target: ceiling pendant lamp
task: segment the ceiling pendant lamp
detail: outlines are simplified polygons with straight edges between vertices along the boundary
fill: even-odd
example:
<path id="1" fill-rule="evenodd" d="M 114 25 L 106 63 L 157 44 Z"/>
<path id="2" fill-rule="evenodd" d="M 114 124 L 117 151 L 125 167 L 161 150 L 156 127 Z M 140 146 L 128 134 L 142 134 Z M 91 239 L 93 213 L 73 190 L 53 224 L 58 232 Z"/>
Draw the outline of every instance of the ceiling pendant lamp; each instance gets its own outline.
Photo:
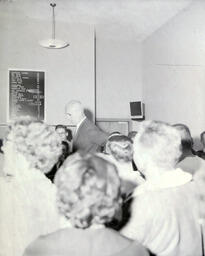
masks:
<path id="1" fill-rule="evenodd" d="M 59 49 L 64 48 L 70 45 L 66 42 L 55 38 L 55 9 L 53 9 L 57 6 L 56 5 L 55 3 L 51 3 L 50 5 L 52 8 L 52 38 L 40 41 L 39 44 L 43 47 L 51 49 Z"/>

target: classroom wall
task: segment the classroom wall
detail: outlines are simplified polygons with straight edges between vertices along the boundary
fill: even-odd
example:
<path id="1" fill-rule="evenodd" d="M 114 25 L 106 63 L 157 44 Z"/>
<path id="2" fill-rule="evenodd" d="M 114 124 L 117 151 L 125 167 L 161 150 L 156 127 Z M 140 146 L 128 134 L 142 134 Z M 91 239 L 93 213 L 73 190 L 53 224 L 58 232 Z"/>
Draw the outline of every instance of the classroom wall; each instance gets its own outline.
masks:
<path id="1" fill-rule="evenodd" d="M 97 109 L 96 113 L 98 118 L 130 118 L 130 111 L 129 102 L 134 101 L 138 101 L 142 99 L 142 72 L 141 45 L 135 41 L 123 40 L 106 39 L 106 37 L 99 33 L 96 37 L 96 93 Z"/>
<path id="2" fill-rule="evenodd" d="M 196 1 L 187 9 L 177 15 L 160 29 L 153 34 L 143 42 L 143 97 L 146 107 L 146 119 L 153 119 L 165 121 L 173 123 L 183 123 L 188 125 L 191 129 L 193 136 L 198 136 L 205 128 L 205 117 L 204 113 L 205 107 L 205 103 L 204 99 L 205 93 L 205 1 Z"/>
<path id="3" fill-rule="evenodd" d="M 0 43 L 0 78 L 0 125 L 7 123 L 8 107 L 8 69 L 42 70 L 46 72 L 46 122 L 50 124 L 67 123 L 64 113 L 64 104 L 71 99 L 77 99 L 81 100 L 92 114 L 99 118 L 129 118 L 130 114 L 129 101 L 137 101 L 142 99 L 142 72 L 141 45 L 133 41 L 113 39 L 111 39 L 99 31 L 96 40 L 96 60 L 94 49 L 94 27 L 83 24 L 68 24 L 57 21 L 56 28 L 56 35 L 58 38 L 68 40 L 70 46 L 64 49 L 58 50 L 53 50 L 42 48 L 38 43 L 39 40 L 45 39 L 51 37 L 51 26 L 50 21 L 37 20 L 26 17 L 23 13 L 15 13 L 12 9 L 0 14 L 0 30 L 1 34 Z M 95 97 L 95 88 L 96 90 L 96 100 Z"/>
<path id="4" fill-rule="evenodd" d="M 124 40 L 115 40 L 105 36 L 98 31 L 96 35 L 96 73 L 95 75 L 94 36 L 94 29 L 91 25 L 57 23 L 57 37 L 69 40 L 70 47 L 60 50 L 52 50 L 41 48 L 38 44 L 39 40 L 50 37 L 50 22 L 31 19 L 25 16 L 15 15 L 8 12 L 0 15 L 0 61 L 0 124 L 5 123 L 7 115 L 8 69 L 12 68 L 42 70 L 46 70 L 46 121 L 51 124 L 66 123 L 64 112 L 64 106 L 67 101 L 74 98 L 81 100 L 90 111 L 95 115 L 95 78 L 96 80 L 96 118 L 130 118 L 129 102 L 141 100 L 145 102 L 147 119 L 159 119 L 173 123 L 182 122 L 190 126 L 193 134 L 197 135 L 205 126 L 205 117 L 202 112 L 205 108 L 205 104 L 202 96 L 205 95 L 205 78 L 204 74 L 205 60 L 205 7 L 203 1 L 198 1 L 180 13 L 148 38 L 141 44 L 134 41 Z M 133 126 L 137 128 L 138 123 L 134 121 Z"/>
<path id="5" fill-rule="evenodd" d="M 8 101 L 7 97 L 8 93 L 8 69 L 42 70 L 45 71 L 46 79 L 45 88 L 46 86 L 46 122 L 50 124 L 67 123 L 64 111 L 64 106 L 69 100 L 78 99 L 83 102 L 85 106 L 94 114 L 95 107 L 94 92 L 94 28 L 88 25 L 76 24 L 69 25 L 61 22 L 56 24 L 56 37 L 60 39 L 66 39 L 71 45 L 64 49 L 46 49 L 41 47 L 38 43 L 39 40 L 46 39 L 51 37 L 51 22 L 42 21 L 28 18 L 28 17 L 13 13 L 9 12 L 0 15 L 0 69 L 0 124 L 4 124 L 7 122 L 8 106 L 7 108 Z"/>

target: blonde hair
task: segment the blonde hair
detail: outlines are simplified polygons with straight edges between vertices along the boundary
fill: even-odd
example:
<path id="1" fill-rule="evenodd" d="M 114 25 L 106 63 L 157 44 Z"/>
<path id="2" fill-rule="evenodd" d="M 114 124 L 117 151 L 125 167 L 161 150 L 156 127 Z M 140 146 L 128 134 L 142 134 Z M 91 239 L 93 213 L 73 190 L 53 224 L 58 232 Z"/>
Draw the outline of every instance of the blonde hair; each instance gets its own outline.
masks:
<path id="1" fill-rule="evenodd" d="M 157 121 L 144 121 L 141 125 L 138 133 L 135 138 L 134 143 L 134 159 L 137 165 L 140 164 L 139 168 L 146 169 L 148 164 L 152 163 L 156 166 L 166 169 L 169 169 L 174 167 L 181 155 L 180 144 L 181 146 L 181 137 L 179 132 L 175 128 L 168 124 L 163 122 Z"/>
<path id="2" fill-rule="evenodd" d="M 39 121 L 35 121 L 29 118 L 21 118 L 13 123 L 7 136 L 5 141 L 5 145 L 8 142 L 12 142 L 14 148 L 17 153 L 21 153 L 29 163 L 30 167 L 33 167 L 38 169 L 45 173 L 50 171 L 50 170 L 57 161 L 62 152 L 61 140 L 59 136 L 53 129 L 53 128 Z"/>
<path id="3" fill-rule="evenodd" d="M 73 226 L 80 228 L 87 228 L 93 224 L 103 224 L 110 221 L 114 216 L 117 210 L 119 209 L 121 201 L 120 194 L 120 180 L 117 174 L 116 168 L 110 163 L 99 157 L 90 155 L 82 157 L 77 153 L 67 159 L 57 173 L 55 177 L 55 183 L 58 189 L 57 198 L 59 211 L 70 220 Z"/>

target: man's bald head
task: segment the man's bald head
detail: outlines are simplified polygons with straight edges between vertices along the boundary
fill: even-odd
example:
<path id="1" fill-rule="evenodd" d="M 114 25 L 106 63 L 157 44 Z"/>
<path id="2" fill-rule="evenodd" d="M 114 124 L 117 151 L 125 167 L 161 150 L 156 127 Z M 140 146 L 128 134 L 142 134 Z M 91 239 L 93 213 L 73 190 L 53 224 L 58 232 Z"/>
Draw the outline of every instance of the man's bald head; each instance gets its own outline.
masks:
<path id="1" fill-rule="evenodd" d="M 81 102 L 76 100 L 71 100 L 73 101 L 70 101 L 66 104 L 65 111 L 66 114 L 69 119 L 71 124 L 77 125 L 85 116 L 84 112 L 84 108 Z"/>
<path id="2" fill-rule="evenodd" d="M 71 100 L 73 101 L 69 101 L 66 105 L 66 110 L 78 112 L 82 112 L 80 113 L 84 112 L 84 109 L 81 102 L 76 100 Z"/>

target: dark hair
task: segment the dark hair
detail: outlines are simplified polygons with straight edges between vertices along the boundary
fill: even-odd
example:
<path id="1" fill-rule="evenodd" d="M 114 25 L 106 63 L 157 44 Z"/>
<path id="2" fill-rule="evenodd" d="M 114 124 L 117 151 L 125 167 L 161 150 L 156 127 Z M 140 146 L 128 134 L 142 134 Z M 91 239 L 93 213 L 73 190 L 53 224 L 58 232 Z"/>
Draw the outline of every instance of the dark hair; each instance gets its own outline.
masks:
<path id="1" fill-rule="evenodd" d="M 116 136 L 121 135 L 121 133 L 117 131 L 113 131 L 115 132 L 110 133 L 108 137 L 108 141 L 110 137 L 111 138 L 113 136 L 118 135 Z"/>
<path id="2" fill-rule="evenodd" d="M 205 135 L 205 131 L 203 131 L 200 135 L 201 143 L 204 139 L 203 138 Z"/>
<path id="3" fill-rule="evenodd" d="M 68 129 L 66 125 L 59 124 L 55 126 L 55 130 L 59 129 L 60 128 L 64 129 L 66 132 L 67 133 L 66 138 L 69 142 L 70 141 L 72 140 L 72 132 L 69 128 Z"/>
<path id="4" fill-rule="evenodd" d="M 55 126 L 55 130 L 60 129 L 58 128 L 62 128 L 66 130 L 67 130 L 67 127 L 64 125 L 59 124 Z"/>
<path id="5" fill-rule="evenodd" d="M 128 137 L 131 139 L 135 139 L 133 138 L 137 135 L 137 131 L 131 131 L 128 133 Z"/>
<path id="6" fill-rule="evenodd" d="M 187 151 L 192 150 L 193 144 L 193 139 L 191 135 L 191 133 L 188 127 L 188 126 L 178 123 L 180 124 L 174 124 L 173 127 L 174 127 L 180 132 L 184 131 L 185 136 L 184 138 L 181 132 L 182 139 L 181 137 L 181 140 L 182 152 L 186 152 Z"/>
<path id="7" fill-rule="evenodd" d="M 114 135 L 107 140 L 112 141 L 120 141 L 118 142 L 124 141 L 128 141 L 132 143 L 132 141 L 128 136 L 121 134 L 112 134 Z"/>

